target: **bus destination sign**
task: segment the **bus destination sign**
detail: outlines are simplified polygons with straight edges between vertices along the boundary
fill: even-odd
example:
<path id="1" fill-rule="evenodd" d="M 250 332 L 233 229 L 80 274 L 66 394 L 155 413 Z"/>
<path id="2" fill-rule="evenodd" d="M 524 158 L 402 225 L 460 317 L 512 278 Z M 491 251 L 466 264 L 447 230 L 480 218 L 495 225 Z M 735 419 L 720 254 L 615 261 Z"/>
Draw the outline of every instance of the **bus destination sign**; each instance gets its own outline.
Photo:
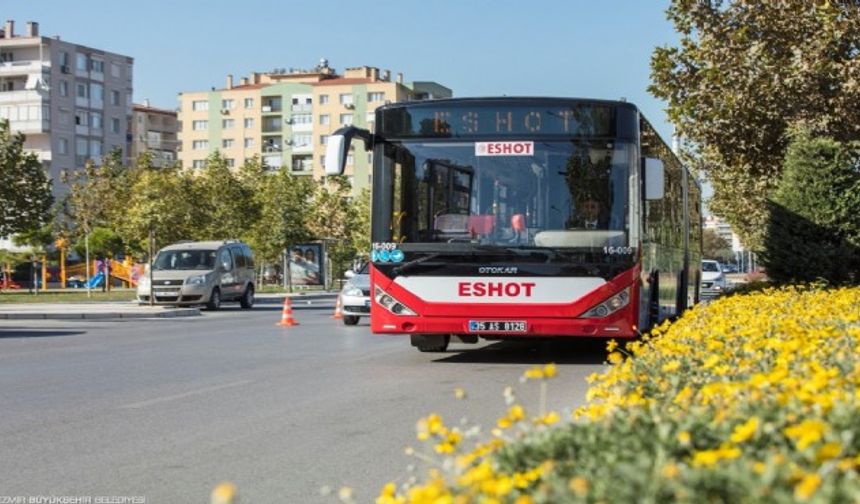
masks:
<path id="1" fill-rule="evenodd" d="M 508 136 L 530 136 L 553 135 L 576 136 L 610 136 L 614 134 L 615 108 L 609 105 L 593 104 L 548 106 L 543 104 L 530 105 L 497 106 L 490 104 L 480 104 L 471 106 L 459 105 L 431 107 L 425 106 L 412 106 L 395 107 L 382 111 L 380 133 L 389 138 L 420 137 L 431 137 Z"/>

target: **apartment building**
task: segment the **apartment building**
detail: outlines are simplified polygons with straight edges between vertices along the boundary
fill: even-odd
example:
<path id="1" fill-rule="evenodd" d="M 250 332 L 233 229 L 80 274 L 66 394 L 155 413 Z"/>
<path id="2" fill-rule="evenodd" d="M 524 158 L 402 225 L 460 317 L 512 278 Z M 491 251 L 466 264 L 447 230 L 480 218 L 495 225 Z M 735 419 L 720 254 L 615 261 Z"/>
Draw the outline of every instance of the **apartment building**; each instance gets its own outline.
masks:
<path id="1" fill-rule="evenodd" d="M 178 120 L 176 111 L 159 108 L 151 106 L 147 99 L 141 104 L 133 104 L 130 128 L 131 134 L 130 150 L 131 164 L 136 163 L 138 157 L 145 152 L 150 152 L 152 166 L 163 167 L 172 165 L 177 159 L 178 139 Z"/>
<path id="2" fill-rule="evenodd" d="M 322 177 L 326 141 L 328 136 L 341 125 L 350 124 L 367 128 L 373 128 L 373 110 L 386 102 L 451 97 L 451 90 L 435 82 L 404 83 L 401 74 L 393 81 L 390 72 L 367 66 L 348 68 L 341 76 L 323 59 L 313 70 L 279 69 L 269 73 L 254 73 L 235 84 L 232 74 L 227 76 L 225 88 L 203 92 L 180 93 L 180 159 L 185 167 L 202 168 L 208 155 L 218 149 L 231 166 L 237 167 L 257 154 L 271 170 L 287 165 L 293 174 Z M 357 190 L 369 186 L 370 156 L 361 146 L 356 146 L 346 172 Z"/>
<path id="3" fill-rule="evenodd" d="M 61 40 L 59 36 L 40 37 L 38 22 L 27 22 L 23 33 L 16 33 L 14 21 L 8 20 L 0 33 L 0 118 L 9 120 L 12 131 L 25 133 L 26 137 L 25 147 L 38 155 L 54 184 L 55 197 L 66 192 L 61 179 L 61 173 L 82 167 L 89 158 L 99 163 L 103 155 L 114 149 L 121 149 L 124 160 L 128 155 L 127 137 L 132 107 L 133 58 Z"/>

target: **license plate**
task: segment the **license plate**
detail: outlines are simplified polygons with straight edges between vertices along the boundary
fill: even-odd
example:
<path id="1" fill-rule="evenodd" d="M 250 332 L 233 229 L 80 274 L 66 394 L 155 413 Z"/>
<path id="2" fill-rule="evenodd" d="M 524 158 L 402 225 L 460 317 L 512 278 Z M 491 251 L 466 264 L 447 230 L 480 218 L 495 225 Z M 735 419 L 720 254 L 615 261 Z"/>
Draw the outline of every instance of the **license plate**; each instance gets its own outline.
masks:
<path id="1" fill-rule="evenodd" d="M 482 321 L 470 320 L 468 327 L 469 332 L 474 333 L 492 332 L 497 333 L 525 333 L 527 330 L 527 323 L 524 321 Z"/>
<path id="2" fill-rule="evenodd" d="M 180 292 L 179 290 L 158 290 L 160 291 L 156 291 L 156 296 L 178 296 Z"/>

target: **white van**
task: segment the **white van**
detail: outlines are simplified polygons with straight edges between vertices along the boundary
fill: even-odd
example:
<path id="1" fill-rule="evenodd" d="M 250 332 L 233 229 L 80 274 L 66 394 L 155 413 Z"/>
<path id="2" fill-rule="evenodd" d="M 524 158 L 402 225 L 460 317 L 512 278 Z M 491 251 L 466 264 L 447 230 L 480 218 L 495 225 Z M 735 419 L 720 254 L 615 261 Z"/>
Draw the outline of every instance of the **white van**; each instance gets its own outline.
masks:
<path id="1" fill-rule="evenodd" d="M 152 267 L 152 285 L 150 285 L 149 270 L 140 280 L 137 287 L 137 299 L 142 304 L 150 303 L 150 296 L 154 294 L 154 302 L 158 304 L 179 305 L 205 304 L 209 310 L 218 310 L 223 301 L 239 302 L 242 308 L 249 309 L 254 305 L 255 285 L 255 275 L 253 255 L 248 244 L 235 240 L 220 241 L 182 242 L 162 248 L 155 257 Z"/>

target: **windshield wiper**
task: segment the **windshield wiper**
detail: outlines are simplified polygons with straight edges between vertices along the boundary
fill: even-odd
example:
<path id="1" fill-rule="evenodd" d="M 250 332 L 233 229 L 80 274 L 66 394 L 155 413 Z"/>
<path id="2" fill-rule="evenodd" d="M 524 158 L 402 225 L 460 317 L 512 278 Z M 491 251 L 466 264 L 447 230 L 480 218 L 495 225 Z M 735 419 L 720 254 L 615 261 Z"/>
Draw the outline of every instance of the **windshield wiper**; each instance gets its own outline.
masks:
<path id="1" fill-rule="evenodd" d="M 395 267 L 392 271 L 395 275 L 400 275 L 406 270 L 410 269 L 415 266 L 435 258 L 443 254 L 441 253 L 433 253 L 404 263 L 399 266 Z"/>

